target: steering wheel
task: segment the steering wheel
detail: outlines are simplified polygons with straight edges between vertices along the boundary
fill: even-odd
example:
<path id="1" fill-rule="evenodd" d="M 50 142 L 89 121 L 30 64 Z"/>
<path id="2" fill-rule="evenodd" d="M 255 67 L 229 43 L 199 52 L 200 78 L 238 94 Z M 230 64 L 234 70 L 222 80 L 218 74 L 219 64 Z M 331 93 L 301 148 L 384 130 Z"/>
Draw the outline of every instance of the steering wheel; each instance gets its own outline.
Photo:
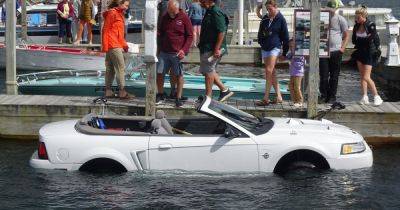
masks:
<path id="1" fill-rule="evenodd" d="M 172 127 L 172 130 L 176 133 L 187 135 L 192 135 L 192 134 L 183 130 L 182 130 Z"/>

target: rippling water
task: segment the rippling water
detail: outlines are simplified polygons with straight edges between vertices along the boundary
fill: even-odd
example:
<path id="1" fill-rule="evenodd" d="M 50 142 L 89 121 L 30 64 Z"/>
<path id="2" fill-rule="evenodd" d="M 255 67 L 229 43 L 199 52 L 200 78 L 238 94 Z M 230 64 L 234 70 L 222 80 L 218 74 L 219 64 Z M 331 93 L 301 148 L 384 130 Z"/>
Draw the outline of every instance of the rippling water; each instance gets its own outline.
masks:
<path id="1" fill-rule="evenodd" d="M 18 142 L 2 140 L 0 150 L 0 209 L 40 208 L 169 208 L 212 208 L 216 209 L 227 208 L 272 208 L 301 209 L 309 208 L 330 209 L 372 209 L 395 208 L 400 206 L 400 184 L 398 180 L 400 176 L 400 157 L 399 148 L 374 149 L 374 164 L 372 168 L 348 171 L 329 171 L 321 173 L 303 171 L 283 177 L 272 174 L 225 174 L 175 171 L 161 172 L 130 172 L 118 175 L 112 174 L 105 175 L 51 170 L 37 170 L 29 167 L 28 161 L 36 146 L 36 142 Z"/>

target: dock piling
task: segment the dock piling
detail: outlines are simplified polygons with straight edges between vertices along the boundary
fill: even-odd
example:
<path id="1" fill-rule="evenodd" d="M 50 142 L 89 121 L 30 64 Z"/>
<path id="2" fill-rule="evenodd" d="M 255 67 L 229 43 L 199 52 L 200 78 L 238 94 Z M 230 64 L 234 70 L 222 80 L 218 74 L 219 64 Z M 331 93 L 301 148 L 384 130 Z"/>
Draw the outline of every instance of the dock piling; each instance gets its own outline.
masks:
<path id="1" fill-rule="evenodd" d="M 307 114 L 307 118 L 311 118 L 317 114 L 318 91 L 319 73 L 319 56 L 320 34 L 320 9 L 321 3 L 317 0 L 310 0 L 311 18 L 311 30 L 310 41 L 311 39 L 310 46 L 310 64 L 308 82 L 309 87 L 308 88 L 308 97 Z"/>
<path id="2" fill-rule="evenodd" d="M 6 3 L 6 93 L 10 95 L 17 95 L 16 69 L 16 13 L 15 7 L 16 3 L 16 0 L 7 0 Z"/>
<path id="3" fill-rule="evenodd" d="M 156 37 L 157 27 L 157 0 L 146 0 L 145 11 L 144 28 L 145 32 L 145 58 L 144 60 L 146 64 L 147 74 L 146 90 L 145 115 L 148 116 L 155 116 L 157 87 L 156 86 L 156 79 L 157 45 Z"/>

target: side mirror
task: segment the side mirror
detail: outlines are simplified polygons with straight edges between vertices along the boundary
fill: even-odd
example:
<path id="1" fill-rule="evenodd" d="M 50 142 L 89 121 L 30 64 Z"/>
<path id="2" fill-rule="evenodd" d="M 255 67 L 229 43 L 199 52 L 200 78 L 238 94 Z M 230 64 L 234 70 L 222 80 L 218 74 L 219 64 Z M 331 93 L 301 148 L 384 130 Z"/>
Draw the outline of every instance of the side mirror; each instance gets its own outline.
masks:
<path id="1" fill-rule="evenodd" d="M 224 136 L 224 137 L 228 139 L 232 139 L 236 138 L 240 136 L 240 133 L 235 131 L 231 126 L 229 126 L 225 129 Z"/>

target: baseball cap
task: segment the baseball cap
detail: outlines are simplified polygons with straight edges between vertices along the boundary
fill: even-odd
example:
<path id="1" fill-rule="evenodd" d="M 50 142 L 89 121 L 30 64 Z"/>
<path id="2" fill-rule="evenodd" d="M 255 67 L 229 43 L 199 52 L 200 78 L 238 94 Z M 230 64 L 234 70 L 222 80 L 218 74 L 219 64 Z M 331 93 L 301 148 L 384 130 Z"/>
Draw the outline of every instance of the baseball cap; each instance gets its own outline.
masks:
<path id="1" fill-rule="evenodd" d="M 336 0 L 332 0 L 328 1 L 328 2 L 326 6 L 329 8 L 337 9 L 339 6 L 339 2 Z"/>

